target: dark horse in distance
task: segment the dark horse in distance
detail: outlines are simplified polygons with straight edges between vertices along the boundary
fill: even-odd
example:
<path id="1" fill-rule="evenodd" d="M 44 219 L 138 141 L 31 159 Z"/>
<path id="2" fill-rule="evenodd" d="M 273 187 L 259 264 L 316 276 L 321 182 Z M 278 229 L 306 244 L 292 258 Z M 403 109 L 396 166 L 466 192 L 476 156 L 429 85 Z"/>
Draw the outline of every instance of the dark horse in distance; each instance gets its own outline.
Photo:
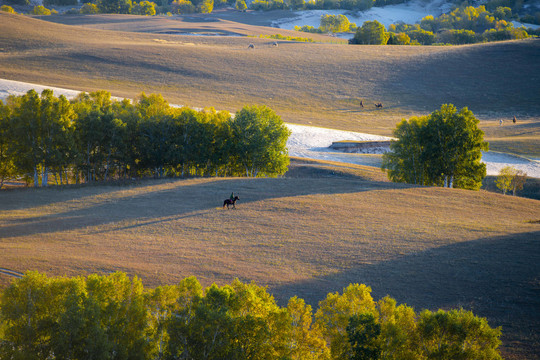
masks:
<path id="1" fill-rule="evenodd" d="M 239 197 L 235 195 L 233 199 L 225 199 L 223 205 L 223 207 L 224 209 L 226 205 L 228 210 L 230 205 L 232 205 L 233 209 L 235 209 L 235 204 L 238 199 L 239 201 Z"/>

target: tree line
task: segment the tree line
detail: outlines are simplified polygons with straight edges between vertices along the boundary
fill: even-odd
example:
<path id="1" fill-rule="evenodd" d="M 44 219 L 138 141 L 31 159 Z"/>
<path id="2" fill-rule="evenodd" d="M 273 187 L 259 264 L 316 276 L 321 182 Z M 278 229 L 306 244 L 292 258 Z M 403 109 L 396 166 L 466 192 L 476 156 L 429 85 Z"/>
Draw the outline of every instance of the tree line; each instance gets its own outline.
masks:
<path id="1" fill-rule="evenodd" d="M 350 40 L 350 44 L 401 45 L 417 45 L 450 44 L 455 45 L 526 38 L 530 36 L 528 31 L 534 34 L 538 33 L 531 29 L 515 28 L 511 21 L 513 17 L 511 8 L 505 7 L 497 7 L 493 12 L 487 11 L 484 5 L 476 7 L 470 6 L 457 8 L 448 14 L 443 14 L 436 18 L 430 15 L 422 19 L 419 24 L 411 24 L 399 23 L 390 25 L 388 30 L 377 21 L 367 21 L 357 29 L 355 36 Z"/>
<path id="2" fill-rule="evenodd" d="M 179 108 L 171 107 L 160 94 L 146 96 L 143 92 L 136 102 L 112 99 L 109 92 L 101 91 L 80 94 L 70 102 L 65 96 L 54 97 L 53 91 L 48 89 L 39 94 L 32 89 L 22 96 L 10 96 L 5 105 L 0 99 L 0 185 L 7 179 L 16 177 L 25 179 L 28 184 L 47 186 L 50 176 L 58 184 L 77 183 L 151 176 L 155 177 L 172 176 L 276 176 L 286 172 L 289 161 L 286 144 L 290 132 L 278 115 L 266 106 L 245 106 L 234 116 L 225 111 L 216 112 L 213 108 L 197 111 L 185 107 Z"/>
<path id="3" fill-rule="evenodd" d="M 194 276 L 185 278 L 176 285 L 145 289 L 140 279 L 119 272 L 108 275 L 91 275 L 87 277 L 50 277 L 34 272 L 28 272 L 0 293 L 0 358 L 7 360 L 26 359 L 120 360 L 127 359 L 246 360 L 265 359 L 288 360 L 427 359 L 502 359 L 499 352 L 501 328 L 491 328 L 486 319 L 462 309 L 415 312 L 413 308 L 404 304 L 399 305 L 389 295 L 375 302 L 371 295 L 371 288 L 362 284 L 351 284 L 340 293 L 330 293 L 319 303 L 316 312 L 302 299 L 292 296 L 285 307 L 279 306 L 266 288 L 236 280 L 227 285 L 203 288 Z"/>

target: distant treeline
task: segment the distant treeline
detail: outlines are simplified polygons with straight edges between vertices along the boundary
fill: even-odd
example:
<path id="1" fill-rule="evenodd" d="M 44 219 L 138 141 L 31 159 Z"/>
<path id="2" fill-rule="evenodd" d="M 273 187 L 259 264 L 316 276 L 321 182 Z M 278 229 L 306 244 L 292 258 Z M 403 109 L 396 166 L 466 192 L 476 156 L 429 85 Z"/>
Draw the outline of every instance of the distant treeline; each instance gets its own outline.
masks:
<path id="1" fill-rule="evenodd" d="M 493 12 L 488 12 L 484 6 L 475 7 L 470 6 L 462 8 L 458 8 L 448 14 L 444 14 L 436 18 L 430 15 L 423 18 L 419 24 L 412 24 L 399 23 L 390 25 L 387 33 L 385 26 L 376 21 L 368 21 L 358 28 L 354 38 L 350 40 L 350 44 L 405 45 L 415 45 L 450 44 L 454 45 L 527 38 L 531 35 L 523 28 L 515 28 L 511 21 L 512 15 L 512 9 L 505 7 L 499 7 Z M 537 31 L 529 29 L 532 34 L 537 35 Z"/>
<path id="2" fill-rule="evenodd" d="M 491 328 L 485 319 L 464 310 L 414 312 L 413 308 L 403 304 L 399 305 L 389 296 L 374 302 L 368 285 L 351 284 L 340 293 L 330 293 L 319 304 L 316 312 L 299 297 L 290 298 L 286 307 L 278 306 L 266 289 L 253 283 L 246 284 L 237 280 L 221 287 L 214 284 L 204 289 L 195 277 L 186 278 L 176 285 L 145 290 L 141 281 L 118 272 L 107 276 L 94 275 L 71 278 L 50 278 L 36 272 L 29 272 L 23 277 L 15 281 L 0 294 L 0 357 L 4 360 L 100 359 L 121 360 L 127 359 L 246 360 L 331 360 L 384 359 L 388 360 L 467 359 L 502 359 L 499 353 L 501 328 Z"/>
<path id="3" fill-rule="evenodd" d="M 286 172 L 289 161 L 286 146 L 286 142 L 290 132 L 278 115 L 266 106 L 246 106 L 233 117 L 227 111 L 216 112 L 213 108 L 197 111 L 187 108 L 173 108 L 158 93 L 147 96 L 143 93 L 135 103 L 125 99 L 121 101 L 112 99 L 110 93 L 103 91 L 80 94 L 70 102 L 64 96 L 54 97 L 52 90 L 44 90 L 40 95 L 31 89 L 27 94 L 20 96 L 10 96 L 5 105 L 0 99 L 0 188 L 5 179 L 23 177 L 28 183 L 48 185 L 50 175 L 57 184 L 150 176 L 276 176 Z"/>

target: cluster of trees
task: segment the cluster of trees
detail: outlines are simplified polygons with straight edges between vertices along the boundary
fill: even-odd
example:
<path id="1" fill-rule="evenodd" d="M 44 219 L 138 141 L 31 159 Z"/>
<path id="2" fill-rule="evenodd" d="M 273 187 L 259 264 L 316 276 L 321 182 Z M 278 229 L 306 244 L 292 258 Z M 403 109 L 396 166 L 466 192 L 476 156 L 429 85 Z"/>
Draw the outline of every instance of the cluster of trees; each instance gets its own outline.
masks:
<path id="1" fill-rule="evenodd" d="M 50 173 L 60 183 L 91 181 L 146 176 L 160 177 L 165 176 L 274 176 L 285 173 L 289 160 L 287 155 L 286 142 L 290 132 L 279 116 L 266 106 L 246 106 L 233 117 L 227 112 L 217 112 L 211 108 L 198 112 L 188 108 L 173 108 L 160 95 L 154 94 L 147 96 L 143 93 L 136 103 L 114 100 L 107 91 L 82 93 L 70 102 L 64 96 L 54 97 L 52 90 L 44 90 L 40 95 L 32 90 L 21 96 L 10 96 L 5 105 L 0 100 L 0 185 L 5 178 L 24 177 L 28 183 L 47 185 Z"/>
<path id="2" fill-rule="evenodd" d="M 485 6 L 470 7 L 458 8 L 448 14 L 444 14 L 436 18 L 430 15 L 422 19 L 420 23 L 412 25 L 403 23 L 391 24 L 387 32 L 384 26 L 376 21 L 365 22 L 357 31 L 354 38 L 350 40 L 351 44 L 403 45 L 464 44 L 526 38 L 530 36 L 524 28 L 515 28 L 512 22 L 508 21 L 512 16 L 512 10 L 507 7 L 499 7 L 492 13 L 486 10 Z"/>
<path id="3" fill-rule="evenodd" d="M 246 284 L 237 280 L 221 287 L 214 284 L 204 289 L 195 277 L 186 278 L 177 285 L 146 289 L 138 278 L 129 279 L 124 273 L 71 278 L 50 278 L 35 272 L 30 272 L 14 282 L 0 294 L 0 357 L 5 360 L 26 359 L 209 359 L 247 360 L 254 359 L 324 360 L 371 359 L 502 359 L 499 352 L 501 329 L 490 327 L 486 320 L 464 310 L 436 311 L 425 310 L 418 314 L 408 305 L 397 305 L 395 300 L 388 296 L 376 302 L 372 299 L 370 287 L 352 283 L 341 293 L 331 293 L 321 302 L 314 316 L 311 306 L 298 297 L 290 298 L 286 307 L 279 307 L 266 289 L 253 283 Z"/>
<path id="4" fill-rule="evenodd" d="M 384 154 L 382 168 L 387 170 L 389 179 L 395 182 L 403 182 L 412 184 L 442 186 L 477 190 L 481 187 L 482 181 L 486 174 L 486 165 L 481 162 L 481 150 L 488 151 L 488 143 L 482 140 L 484 134 L 478 127 L 479 120 L 466 107 L 458 111 L 452 104 L 445 104 L 438 110 L 427 116 L 421 117 L 415 117 L 400 122 L 394 131 L 394 136 L 398 139 L 391 142 L 390 152 Z"/>
<path id="5" fill-rule="evenodd" d="M 504 195 L 507 191 L 512 191 L 513 196 L 515 196 L 517 191 L 522 190 L 527 178 L 527 174 L 523 171 L 515 168 L 511 166 L 506 166 L 501 169 L 497 178 L 495 182 L 497 187 L 502 190 Z"/>
<path id="6" fill-rule="evenodd" d="M 301 10 L 310 10 L 323 9 L 328 10 L 332 9 L 361 10 L 359 11 L 367 10 L 374 6 L 383 6 L 393 4 L 403 3 L 408 0 L 306 0 L 286 0 L 285 2 L 282 0 L 256 0 L 256 5 L 251 4 L 251 9 L 262 10 L 282 9 Z M 261 3 L 265 3 L 269 6 L 263 7 L 259 6 Z"/>
<path id="7" fill-rule="evenodd" d="M 344 15 L 335 15 L 327 14 L 321 16 L 320 25 L 318 28 L 312 27 L 314 26 L 305 25 L 301 27 L 296 25 L 294 28 L 296 31 L 300 31 L 312 33 L 329 33 L 354 32 L 358 29 L 355 23 L 351 23 L 348 18 Z"/>

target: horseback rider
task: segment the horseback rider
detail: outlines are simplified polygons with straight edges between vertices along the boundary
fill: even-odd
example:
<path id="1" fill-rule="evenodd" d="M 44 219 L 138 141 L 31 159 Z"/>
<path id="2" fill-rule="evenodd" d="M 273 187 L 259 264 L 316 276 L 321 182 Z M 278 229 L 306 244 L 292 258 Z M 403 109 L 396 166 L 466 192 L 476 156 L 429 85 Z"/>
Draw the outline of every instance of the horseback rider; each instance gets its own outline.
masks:
<path id="1" fill-rule="evenodd" d="M 233 201 L 234 199 L 234 192 L 232 192 L 230 196 L 230 200 Z"/>

